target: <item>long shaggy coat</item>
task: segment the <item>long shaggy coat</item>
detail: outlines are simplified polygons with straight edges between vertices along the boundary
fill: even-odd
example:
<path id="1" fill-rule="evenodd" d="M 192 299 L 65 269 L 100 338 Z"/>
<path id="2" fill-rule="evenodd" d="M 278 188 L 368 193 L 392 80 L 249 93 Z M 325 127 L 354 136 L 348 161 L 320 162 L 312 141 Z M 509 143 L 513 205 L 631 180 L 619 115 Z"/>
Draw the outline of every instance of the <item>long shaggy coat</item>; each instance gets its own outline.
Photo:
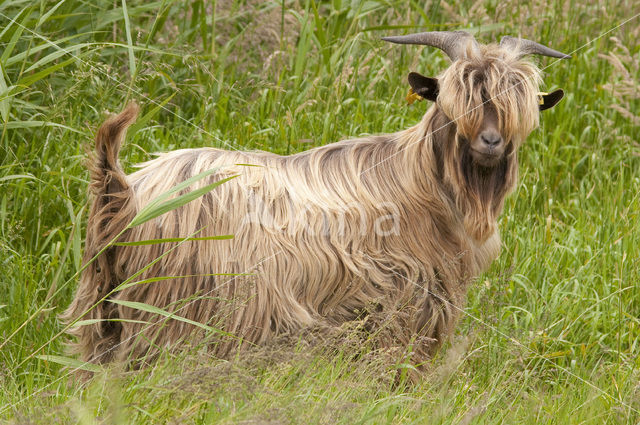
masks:
<path id="1" fill-rule="evenodd" d="M 77 293 L 63 318 L 101 319 L 73 329 L 81 359 L 98 363 L 139 358 L 169 348 L 186 339 L 200 336 L 201 328 L 116 301 L 142 302 L 222 331 L 209 336 L 211 351 L 223 357 L 247 345 L 264 343 L 278 334 L 291 333 L 312 325 L 335 326 L 377 312 L 386 312 L 397 332 L 381 345 L 407 344 L 413 340 L 416 354 L 429 355 L 452 331 L 464 303 L 470 280 L 488 267 L 501 250 L 496 223 L 506 195 L 513 189 L 517 178 L 517 149 L 538 123 L 538 68 L 498 45 L 486 45 L 465 59 L 455 61 L 439 78 L 441 94 L 417 125 L 398 133 L 342 141 L 286 157 L 264 152 L 236 152 L 210 148 L 171 151 L 143 164 L 137 172 L 126 176 L 118 162 L 118 153 L 126 128 L 136 119 L 137 107 L 133 104 L 101 126 L 96 138 L 96 152 L 90 162 L 92 203 L 86 238 L 85 262 L 89 262 L 150 201 L 186 179 L 217 166 L 220 170 L 190 187 L 189 191 L 229 176 L 239 176 L 190 203 L 124 232 L 120 242 L 233 234 L 230 240 L 199 240 L 136 246 L 111 246 L 84 270 Z M 507 152 L 498 165 L 488 168 L 473 163 L 468 144 L 478 130 L 488 98 L 497 112 L 500 130 L 507 144 Z M 115 287 L 142 270 L 134 281 L 154 280 L 111 293 Z M 217 273 L 239 273 L 235 276 L 213 276 Z"/>

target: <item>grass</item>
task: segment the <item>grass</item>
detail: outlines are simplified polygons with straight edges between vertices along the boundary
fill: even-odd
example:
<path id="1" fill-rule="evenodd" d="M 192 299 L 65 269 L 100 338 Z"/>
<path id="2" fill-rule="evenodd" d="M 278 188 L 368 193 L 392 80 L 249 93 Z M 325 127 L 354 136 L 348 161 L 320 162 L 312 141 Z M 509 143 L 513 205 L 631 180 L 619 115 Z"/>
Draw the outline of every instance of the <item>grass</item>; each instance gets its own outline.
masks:
<path id="1" fill-rule="evenodd" d="M 315 2 L 201 1 L 12 1 L 0 3 L 0 389 L 0 421 L 12 423 L 156 423 L 160 422 L 191 423 L 637 423 L 640 419 L 640 146 L 637 141 L 640 122 L 639 16 L 617 28 L 637 12 L 633 2 L 602 0 L 594 4 L 556 0 L 531 4 L 509 1 L 404 2 L 393 0 Z M 123 151 L 126 166 L 148 159 L 151 152 L 201 146 L 268 150 L 286 155 L 351 136 L 395 131 L 413 125 L 424 112 L 426 104 L 405 105 L 406 74 L 413 70 L 436 76 L 448 63 L 437 49 L 390 46 L 379 41 L 380 36 L 412 31 L 456 28 L 472 30 L 480 40 L 490 41 L 504 34 L 525 36 L 574 55 L 570 61 L 541 60 L 548 90 L 561 86 L 568 95 L 557 107 L 544 113 L 541 126 L 521 148 L 519 189 L 508 198 L 500 223 L 504 246 L 501 256 L 471 289 L 465 316 L 451 342 L 440 352 L 419 384 L 393 383 L 394 369 L 364 349 L 357 354 L 346 344 L 321 352 L 301 342 L 272 347 L 226 363 L 196 352 L 165 356 L 152 367 L 134 373 L 108 368 L 83 385 L 51 356 L 64 356 L 64 337 L 53 338 L 63 327 L 55 318 L 71 301 L 81 263 L 82 239 L 87 211 L 85 149 L 107 111 L 118 111 L 131 98 L 144 107 Z"/>

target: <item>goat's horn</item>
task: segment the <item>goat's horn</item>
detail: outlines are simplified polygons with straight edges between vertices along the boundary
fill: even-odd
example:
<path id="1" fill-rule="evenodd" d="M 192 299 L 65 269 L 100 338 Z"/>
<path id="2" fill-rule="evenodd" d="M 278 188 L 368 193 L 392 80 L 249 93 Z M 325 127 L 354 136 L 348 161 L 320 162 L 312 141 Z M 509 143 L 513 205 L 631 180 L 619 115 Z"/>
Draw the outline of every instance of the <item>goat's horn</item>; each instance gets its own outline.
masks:
<path id="1" fill-rule="evenodd" d="M 569 59 L 571 58 L 571 56 L 560 52 L 538 43 L 530 40 L 520 38 L 516 38 L 508 36 L 504 36 L 500 41 L 500 45 L 507 48 L 515 50 L 515 49 L 519 50 L 520 56 L 523 56 L 529 54 L 537 54 L 556 58 Z"/>
<path id="2" fill-rule="evenodd" d="M 478 46 L 474 36 L 464 31 L 433 31 L 413 34 L 402 36 L 395 36 L 383 37 L 382 40 L 388 41 L 393 43 L 402 44 L 426 45 L 439 48 L 445 52 L 449 57 L 453 61 L 466 56 L 467 43 L 471 41 L 473 49 L 477 49 Z"/>

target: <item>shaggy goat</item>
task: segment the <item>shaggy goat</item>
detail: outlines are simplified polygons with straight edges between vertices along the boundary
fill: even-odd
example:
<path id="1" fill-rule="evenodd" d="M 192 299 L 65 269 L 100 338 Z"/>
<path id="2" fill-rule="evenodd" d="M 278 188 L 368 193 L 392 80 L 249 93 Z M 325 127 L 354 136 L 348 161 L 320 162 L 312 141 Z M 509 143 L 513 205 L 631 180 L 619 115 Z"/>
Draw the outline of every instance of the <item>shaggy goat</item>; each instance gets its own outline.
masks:
<path id="1" fill-rule="evenodd" d="M 386 313 L 394 330 L 381 345 L 412 344 L 415 355 L 428 356 L 451 333 L 465 300 L 470 280 L 488 267 L 501 250 L 496 220 L 517 180 L 517 149 L 538 123 L 540 110 L 553 106 L 563 96 L 562 90 L 539 96 L 540 69 L 522 57 L 531 53 L 567 58 L 561 53 L 527 40 L 504 37 L 500 44 L 481 45 L 468 33 L 458 31 L 425 33 L 384 39 L 396 43 L 429 45 L 442 49 L 453 62 L 437 80 L 411 72 L 408 79 L 415 94 L 435 102 L 417 125 L 398 133 L 347 140 L 286 157 L 264 152 L 239 152 L 208 148 L 179 150 L 162 154 L 127 177 L 118 162 L 118 154 L 125 130 L 135 119 L 138 110 L 134 104 L 103 124 L 96 135 L 96 150 L 90 165 L 93 204 L 88 223 L 85 252 L 85 264 L 122 231 L 142 207 L 177 184 L 204 171 L 221 167 L 216 173 L 194 184 L 195 188 L 237 174 L 237 178 L 218 187 L 198 199 L 123 233 L 119 241 L 235 234 L 233 239 L 222 241 L 204 240 L 136 246 L 110 246 L 83 272 L 75 298 L 63 318 L 98 319 L 72 329 L 83 360 L 97 362 L 137 359 L 198 335 L 194 325 L 137 308 L 125 301 L 141 302 L 224 331 L 209 344 L 214 353 L 223 357 L 246 345 L 263 343 L 277 335 L 316 325 L 334 326 L 370 315 Z M 121 282 L 151 264 L 137 279 L 168 276 L 173 278 L 134 285 L 111 293 Z M 245 274 L 231 277 L 212 276 L 219 272 Z"/>

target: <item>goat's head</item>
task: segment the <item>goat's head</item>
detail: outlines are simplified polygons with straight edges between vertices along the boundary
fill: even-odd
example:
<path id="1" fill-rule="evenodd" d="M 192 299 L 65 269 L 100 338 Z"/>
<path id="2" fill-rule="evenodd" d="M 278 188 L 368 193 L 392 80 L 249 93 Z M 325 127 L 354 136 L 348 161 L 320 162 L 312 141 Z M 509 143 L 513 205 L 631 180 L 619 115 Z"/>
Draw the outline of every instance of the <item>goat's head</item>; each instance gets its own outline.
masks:
<path id="1" fill-rule="evenodd" d="M 429 32 L 404 36 L 382 38 L 393 43 L 428 45 L 442 49 L 453 61 L 452 65 L 437 78 L 426 77 L 414 72 L 409 74 L 409 82 L 414 92 L 423 98 L 436 102 L 442 111 L 457 127 L 457 141 L 462 149 L 467 150 L 474 165 L 487 168 L 497 166 L 505 156 L 514 151 L 538 124 L 539 111 L 553 107 L 563 96 L 563 90 L 557 90 L 550 94 L 539 94 L 540 71 L 534 64 L 521 58 L 528 54 L 538 54 L 559 58 L 568 58 L 569 56 L 529 40 L 503 37 L 500 44 L 480 45 L 471 34 L 461 31 L 448 32 Z"/>
<path id="2" fill-rule="evenodd" d="M 426 99 L 436 102 L 436 115 L 441 114 L 448 123 L 455 126 L 445 132 L 452 137 L 434 139 L 433 146 L 440 172 L 455 194 L 456 202 L 464 214 L 464 221 L 468 231 L 478 240 L 485 240 L 494 229 L 496 216 L 501 211 L 505 195 L 512 190 L 517 179 L 517 149 L 539 122 L 539 111 L 553 107 L 563 96 L 563 90 L 557 90 L 550 94 L 539 94 L 540 70 L 523 56 L 530 54 L 538 54 L 559 58 L 569 58 L 569 56 L 529 40 L 503 37 L 500 44 L 480 45 L 471 34 L 462 31 L 449 32 L 429 32 L 404 36 L 383 38 L 394 43 L 426 45 L 441 48 L 453 62 L 438 78 L 426 77 L 416 73 L 409 74 L 409 82 L 414 93 Z M 441 129 L 429 127 L 427 132 Z"/>

